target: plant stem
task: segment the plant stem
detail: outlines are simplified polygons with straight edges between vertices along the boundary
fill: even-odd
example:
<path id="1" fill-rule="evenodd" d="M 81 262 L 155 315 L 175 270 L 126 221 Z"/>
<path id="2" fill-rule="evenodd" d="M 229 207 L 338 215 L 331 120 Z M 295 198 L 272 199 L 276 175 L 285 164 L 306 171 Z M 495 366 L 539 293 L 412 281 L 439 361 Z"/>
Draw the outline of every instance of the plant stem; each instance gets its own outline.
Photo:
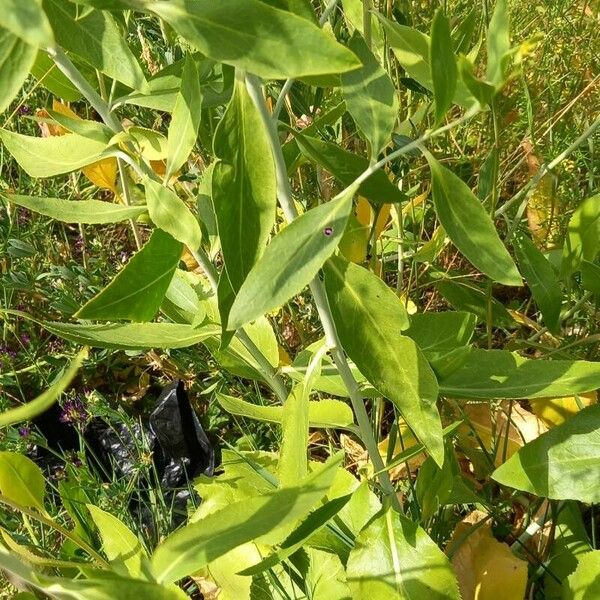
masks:
<path id="1" fill-rule="evenodd" d="M 286 98 L 292 87 L 295 80 L 289 77 L 285 82 L 278 97 L 277 101 L 272 113 L 272 117 L 276 122 L 282 109 Z M 337 4 L 339 0 L 331 0 L 324 10 L 319 20 L 319 25 L 322 27 Z"/>
<path id="2" fill-rule="evenodd" d="M 289 393 L 282 378 L 275 368 L 271 365 L 264 355 L 242 327 L 236 333 L 238 338 L 254 359 L 256 361 L 259 371 L 265 380 L 270 386 L 282 403 L 286 401 Z M 218 274 L 214 266 L 207 255 L 201 248 L 195 251 L 189 250 L 205 273 L 213 291 L 216 296 L 218 287 Z"/>
<path id="3" fill-rule="evenodd" d="M 322 281 L 316 276 L 310 284 L 310 287 L 332 357 L 347 390 L 355 412 L 362 440 L 376 471 L 380 472 L 378 477 L 381 486 L 396 510 L 401 511 L 401 507 L 394 488 L 390 480 L 373 434 L 361 392 L 343 353 Z M 246 82 L 248 92 L 260 114 L 268 135 L 276 169 L 278 199 L 287 221 L 291 222 L 298 216 L 293 199 L 284 158 L 280 143 L 276 124 L 267 108 L 260 81 L 255 75 L 247 75 Z"/>
<path id="4" fill-rule="evenodd" d="M 363 35 L 366 45 L 370 50 L 372 46 L 372 37 L 371 8 L 372 10 L 371 0 L 363 0 Z"/>
<path id="5" fill-rule="evenodd" d="M 69 79 L 94 108 L 106 125 L 116 132 L 123 131 L 123 127 L 117 118 L 113 115 L 107 102 L 92 88 L 60 47 L 46 49 L 57 66 Z M 288 391 L 281 377 L 244 330 L 240 329 L 237 333 L 238 337 L 259 366 L 260 373 L 283 403 L 287 398 Z M 124 152 L 116 151 L 123 156 L 116 156 L 121 180 L 125 204 L 130 206 L 131 200 L 129 184 L 125 170 L 125 162 L 131 164 L 140 173 L 158 180 L 155 174 L 145 165 L 138 165 Z M 208 257 L 202 250 L 196 251 L 190 249 L 193 255 L 205 272 L 212 288 L 216 295 L 218 283 L 218 278 L 216 270 Z M 141 248 L 141 238 L 135 222 L 130 221 L 137 248 Z"/>
<path id="6" fill-rule="evenodd" d="M 82 94 L 90 103 L 103 120 L 110 128 L 116 132 L 122 131 L 123 127 L 116 117 L 112 113 L 109 106 L 92 87 L 73 64 L 68 57 L 60 47 L 57 46 L 52 48 L 47 48 L 46 51 L 53 60 L 61 72 L 66 75 L 71 82 Z"/>
<path id="7" fill-rule="evenodd" d="M 11 500 L 4 495 L 0 495 L 0 503 L 5 505 L 54 529 L 66 538 L 70 539 L 74 543 L 83 550 L 99 564 L 104 568 L 110 568 L 109 563 L 90 546 L 84 541 L 70 531 L 54 521 L 53 519 L 19 504 Z"/>

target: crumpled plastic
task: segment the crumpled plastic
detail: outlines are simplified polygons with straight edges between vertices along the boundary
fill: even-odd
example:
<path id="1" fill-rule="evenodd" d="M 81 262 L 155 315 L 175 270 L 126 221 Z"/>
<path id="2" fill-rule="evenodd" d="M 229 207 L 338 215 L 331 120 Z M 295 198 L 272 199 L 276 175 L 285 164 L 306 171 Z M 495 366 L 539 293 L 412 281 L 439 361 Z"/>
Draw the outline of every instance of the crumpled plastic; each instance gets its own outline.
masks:
<path id="1" fill-rule="evenodd" d="M 151 452 L 158 481 L 141 481 L 139 486 L 148 489 L 159 486 L 162 490 L 167 504 L 171 503 L 173 518 L 172 526 L 176 527 L 185 519 L 187 502 L 194 492 L 188 482 L 198 475 L 212 476 L 215 468 L 215 451 L 192 407 L 183 382 L 177 381 L 162 390 L 146 423 L 136 423 L 132 426 L 96 417 L 91 420 L 84 431 L 84 438 L 88 447 L 88 459 L 104 480 L 110 481 L 113 476 L 127 478 L 133 477 L 140 462 L 140 454 L 145 451 Z M 35 420 L 35 424 L 47 440 L 49 449 L 35 448 L 32 456 L 40 466 L 51 473 L 65 467 L 59 454 L 79 449 L 79 438 L 74 426 L 60 421 L 60 408 L 55 405 Z M 131 508 L 140 514 L 142 521 L 151 529 L 151 512 L 144 507 L 144 501 L 137 501 Z"/>

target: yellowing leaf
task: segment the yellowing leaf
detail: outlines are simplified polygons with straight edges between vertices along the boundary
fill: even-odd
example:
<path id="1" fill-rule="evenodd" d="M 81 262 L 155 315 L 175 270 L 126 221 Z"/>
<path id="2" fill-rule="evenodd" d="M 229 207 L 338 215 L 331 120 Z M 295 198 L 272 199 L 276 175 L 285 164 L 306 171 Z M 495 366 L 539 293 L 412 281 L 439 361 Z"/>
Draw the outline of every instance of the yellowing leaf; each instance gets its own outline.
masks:
<path id="1" fill-rule="evenodd" d="M 52 105 L 54 111 L 62 114 L 67 117 L 78 120 L 81 120 L 81 116 L 80 118 L 68 105 L 61 102 L 54 98 Z"/>
<path id="2" fill-rule="evenodd" d="M 446 551 L 450 556 L 458 581 L 461 594 L 463 600 L 521 600 L 525 597 L 528 573 L 528 564 L 514 555 L 507 544 L 499 542 L 493 537 L 489 523 L 479 524 L 487 515 L 480 511 L 474 511 L 457 525 Z"/>
<path id="3" fill-rule="evenodd" d="M 560 425 L 583 408 L 597 402 L 597 391 L 593 391 L 573 396 L 554 398 L 542 398 L 529 400 L 533 413 L 549 428 Z"/>
<path id="4" fill-rule="evenodd" d="M 118 166 L 116 158 L 110 157 L 88 165 L 81 170 L 87 178 L 95 185 L 100 188 L 107 189 L 115 193 L 117 192 L 116 185 Z"/>
<path id="5" fill-rule="evenodd" d="M 363 225 L 369 227 L 369 233 L 375 218 L 375 212 L 367 199 L 361 196 L 359 196 L 356 209 L 356 215 L 359 222 Z M 374 239 L 377 240 L 388 224 L 391 212 L 392 204 L 382 204 L 377 218 L 377 222 L 375 226 L 375 232 Z"/>
<path id="6" fill-rule="evenodd" d="M 513 402 L 512 409 L 510 409 L 510 422 L 508 424 L 509 402 L 504 400 L 494 416 L 489 402 L 465 404 L 463 410 L 471 425 L 465 423 L 459 427 L 458 432 L 459 438 L 465 446 L 476 449 L 480 447 L 478 437 L 485 446 L 487 451 L 495 453 L 494 460 L 497 467 L 515 453 L 526 443 L 538 437 L 547 430 L 546 425 L 538 417 L 522 408 L 517 402 Z"/>

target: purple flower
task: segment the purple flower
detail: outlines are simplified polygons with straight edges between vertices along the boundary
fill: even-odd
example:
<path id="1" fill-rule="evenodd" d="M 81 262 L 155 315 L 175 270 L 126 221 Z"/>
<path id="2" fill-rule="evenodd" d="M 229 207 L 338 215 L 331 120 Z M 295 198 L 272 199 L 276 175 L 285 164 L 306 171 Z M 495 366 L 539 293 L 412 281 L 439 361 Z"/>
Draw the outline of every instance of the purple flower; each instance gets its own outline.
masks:
<path id="1" fill-rule="evenodd" d="M 0 356 L 4 356 L 9 358 L 10 359 L 14 359 L 16 358 L 17 354 L 14 350 L 9 347 L 7 343 L 3 342 L 1 343 L 0 344 Z"/>
<path id="2" fill-rule="evenodd" d="M 31 432 L 30 428 L 27 426 L 23 426 L 18 429 L 19 436 L 24 438 L 29 437 L 29 436 Z"/>
<path id="3" fill-rule="evenodd" d="M 18 110 L 18 114 L 22 116 L 28 115 L 31 114 L 31 109 L 29 106 L 25 105 L 21 105 Z"/>
<path id="4" fill-rule="evenodd" d="M 59 339 L 53 339 L 48 342 L 48 348 L 49 352 L 53 353 L 58 352 L 63 349 L 63 341 Z"/>
<path id="5" fill-rule="evenodd" d="M 21 333 L 20 339 L 23 345 L 28 345 L 30 342 L 30 337 L 27 333 L 23 333 L 22 335 Z"/>
<path id="6" fill-rule="evenodd" d="M 85 243 L 83 238 L 81 235 L 76 238 L 74 245 L 74 248 L 76 252 L 82 252 L 84 248 Z"/>
<path id="7" fill-rule="evenodd" d="M 84 404 L 78 395 L 74 398 L 66 400 L 63 404 L 61 413 L 59 417 L 60 422 L 64 423 L 84 425 L 88 419 L 89 415 Z"/>

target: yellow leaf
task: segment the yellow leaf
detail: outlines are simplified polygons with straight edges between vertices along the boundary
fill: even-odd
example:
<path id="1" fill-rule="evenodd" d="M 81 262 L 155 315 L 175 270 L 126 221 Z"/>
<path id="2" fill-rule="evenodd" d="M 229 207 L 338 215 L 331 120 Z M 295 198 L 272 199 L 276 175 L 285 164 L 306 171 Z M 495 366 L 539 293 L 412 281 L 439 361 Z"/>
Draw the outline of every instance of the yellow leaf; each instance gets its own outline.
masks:
<path id="1" fill-rule="evenodd" d="M 481 403 L 470 403 L 463 406 L 463 410 L 468 419 L 470 424 L 464 423 L 458 428 L 458 436 L 463 445 L 475 449 L 480 448 L 480 439 L 488 453 L 495 452 L 495 463 L 498 467 L 504 460 L 509 458 L 515 453 L 526 443 L 538 437 L 547 430 L 546 425 L 535 415 L 527 411 L 514 401 L 510 413 L 510 423 L 508 423 L 509 401 L 503 401 L 498 410 L 493 413 L 489 402 Z"/>
<path id="2" fill-rule="evenodd" d="M 597 401 L 597 393 L 595 391 L 580 394 L 576 397 L 572 396 L 555 398 L 539 398 L 529 400 L 533 413 L 549 428 L 562 424 L 570 417 L 577 413 L 580 409 L 589 406 Z"/>
<path id="3" fill-rule="evenodd" d="M 367 199 L 361 196 L 359 196 L 356 209 L 356 215 L 358 220 L 363 226 L 368 227 L 370 232 L 375 216 L 375 212 Z M 375 235 L 374 239 L 377 240 L 385 229 L 389 221 L 391 212 L 391 204 L 383 204 L 380 208 L 375 229 Z"/>
<path id="4" fill-rule="evenodd" d="M 489 523 L 479 524 L 487 515 L 480 511 L 474 511 L 457 525 L 446 551 L 452 557 L 451 561 L 455 571 L 463 600 L 521 600 L 525 597 L 528 573 L 528 564 L 514 555 L 507 544 L 499 542 L 493 537 Z"/>
<path id="5" fill-rule="evenodd" d="M 54 98 L 53 101 L 53 110 L 69 118 L 77 120 L 81 120 L 81 117 L 74 112 L 68 105 L 61 102 Z"/>
<path id="6" fill-rule="evenodd" d="M 82 172 L 92 183 L 100 188 L 111 190 L 113 193 L 117 193 L 116 184 L 118 168 L 117 160 L 113 157 L 106 158 L 82 168 Z"/>
<path id="7" fill-rule="evenodd" d="M 279 366 L 288 366 L 292 364 L 292 360 L 287 351 L 280 345 L 278 346 Z"/>

